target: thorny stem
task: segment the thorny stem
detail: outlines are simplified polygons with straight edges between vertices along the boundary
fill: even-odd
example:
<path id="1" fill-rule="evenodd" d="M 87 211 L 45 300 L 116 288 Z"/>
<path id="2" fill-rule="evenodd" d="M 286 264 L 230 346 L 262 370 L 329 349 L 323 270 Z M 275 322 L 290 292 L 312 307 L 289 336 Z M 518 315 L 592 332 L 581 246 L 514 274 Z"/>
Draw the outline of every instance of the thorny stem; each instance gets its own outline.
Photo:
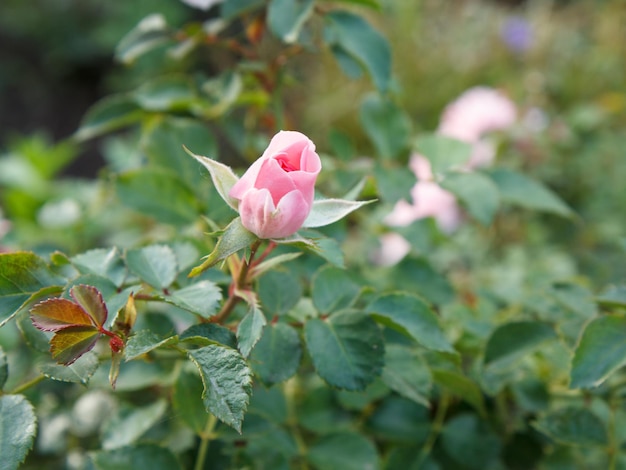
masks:
<path id="1" fill-rule="evenodd" d="M 218 419 L 212 414 L 210 414 L 205 427 L 202 433 L 200 434 L 201 440 L 196 460 L 194 467 L 194 470 L 203 470 L 205 461 L 208 449 L 210 442 L 215 436 L 213 432 Z"/>
<path id="2" fill-rule="evenodd" d="M 262 241 L 258 240 L 252 244 L 250 256 L 248 261 L 243 260 L 240 269 L 229 290 L 229 297 L 220 310 L 211 320 L 211 322 L 218 323 L 222 323 L 232 312 L 234 308 L 242 299 L 233 292 L 238 289 L 244 289 L 249 282 L 248 275 L 250 268 L 254 266 L 253 260 Z M 267 248 L 273 248 L 271 245 Z"/>

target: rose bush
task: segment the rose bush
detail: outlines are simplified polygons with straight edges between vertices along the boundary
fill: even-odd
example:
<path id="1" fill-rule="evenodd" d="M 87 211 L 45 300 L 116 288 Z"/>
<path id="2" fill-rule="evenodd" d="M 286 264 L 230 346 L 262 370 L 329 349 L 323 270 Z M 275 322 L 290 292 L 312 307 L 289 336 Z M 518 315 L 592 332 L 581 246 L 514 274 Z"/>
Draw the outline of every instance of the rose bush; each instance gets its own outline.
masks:
<path id="1" fill-rule="evenodd" d="M 321 161 L 315 150 L 315 144 L 303 134 L 295 131 L 281 131 L 272 138 L 268 147 L 263 154 L 245 173 L 242 177 L 230 190 L 229 196 L 240 201 L 238 208 L 243 226 L 262 239 L 287 237 L 294 234 L 303 224 L 311 210 L 313 202 L 315 181 L 321 169 Z"/>

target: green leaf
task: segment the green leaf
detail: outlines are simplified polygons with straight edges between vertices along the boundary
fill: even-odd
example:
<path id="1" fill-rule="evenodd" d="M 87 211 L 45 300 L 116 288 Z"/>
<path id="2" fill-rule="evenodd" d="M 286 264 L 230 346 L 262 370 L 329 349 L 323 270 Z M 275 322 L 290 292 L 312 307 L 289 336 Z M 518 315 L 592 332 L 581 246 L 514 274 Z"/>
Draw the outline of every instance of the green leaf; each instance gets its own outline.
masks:
<path id="1" fill-rule="evenodd" d="M 498 189 L 490 178 L 476 172 L 471 173 L 451 173 L 442 181 L 441 186 L 457 196 L 470 215 L 484 225 L 490 225 L 498 209 L 500 201 L 500 195 Z"/>
<path id="2" fill-rule="evenodd" d="M 127 95 L 112 95 L 102 99 L 89 108 L 82 120 L 79 127 L 73 137 L 79 141 L 85 141 L 139 122 L 145 114 L 143 110 L 139 107 L 131 97 Z"/>
<path id="3" fill-rule="evenodd" d="M 549 287 L 548 293 L 561 305 L 583 318 L 590 318 L 596 316 L 597 309 L 592 292 L 582 286 L 576 284 L 563 282 L 558 282 Z"/>
<path id="4" fill-rule="evenodd" d="M 57 294 L 61 292 L 62 286 L 66 284 L 66 280 L 53 272 L 44 261 L 33 253 L 26 252 L 0 253 L 0 327 L 10 320 L 15 314 L 38 297 Z"/>
<path id="5" fill-rule="evenodd" d="M 289 44 L 297 42 L 301 30 L 304 24 L 313 13 L 314 0 L 271 0 L 269 4 L 267 15 L 268 25 L 273 34 L 285 42 Z"/>
<path id="6" fill-rule="evenodd" d="M 486 345 L 484 361 L 485 365 L 491 368 L 497 368 L 501 369 L 509 367 L 516 361 L 525 355 L 533 351 L 546 341 L 557 337 L 553 327 L 546 323 L 534 321 L 520 321 L 502 325 L 495 329 L 489 338 Z"/>
<path id="7" fill-rule="evenodd" d="M 409 136 L 411 132 L 411 121 L 405 112 L 392 101 L 377 94 L 368 94 L 361 105 L 359 114 L 360 120 L 368 136 L 374 144 L 379 156 L 388 159 L 392 159 L 399 156 L 402 152 L 406 151 L 409 145 Z"/>
<path id="8" fill-rule="evenodd" d="M 270 318 L 276 315 L 283 315 L 289 312 L 299 301 L 302 296 L 302 288 L 297 277 L 290 273 L 279 271 L 269 271 L 259 279 L 258 286 L 258 292 L 259 298 L 264 310 Z"/>
<path id="9" fill-rule="evenodd" d="M 202 399 L 203 385 L 199 375 L 194 371 L 189 371 L 183 369 L 175 383 L 172 401 L 176 413 L 183 421 L 188 426 L 197 434 L 203 433 L 210 415 L 206 411 Z"/>
<path id="10" fill-rule="evenodd" d="M 432 380 L 430 371 L 421 356 L 415 350 L 395 344 L 388 344 L 385 349 L 385 364 L 382 374 L 382 379 L 388 387 L 399 394 L 424 406 L 429 407 L 428 395 L 432 384 Z"/>
<path id="11" fill-rule="evenodd" d="M 600 293 L 596 299 L 598 303 L 609 308 L 614 307 L 626 308 L 626 285 L 608 286 L 602 293 Z"/>
<path id="12" fill-rule="evenodd" d="M 94 274 L 108 279 L 119 288 L 123 284 L 127 274 L 127 270 L 119 250 L 115 247 L 111 248 L 105 248 L 95 249 L 73 256 L 71 259 L 72 264 L 83 274 Z"/>
<path id="13" fill-rule="evenodd" d="M 145 110 L 150 111 L 187 111 L 198 99 L 193 83 L 189 77 L 183 76 L 167 76 L 154 79 L 145 83 L 134 92 L 134 98 L 138 105 Z"/>
<path id="14" fill-rule="evenodd" d="M 126 64 L 130 64 L 142 55 L 170 41 L 170 36 L 165 17 L 160 14 L 151 14 L 140 21 L 119 43 L 116 48 L 115 53 L 116 59 Z"/>
<path id="15" fill-rule="evenodd" d="M 556 441 L 569 445 L 580 445 L 585 446 L 602 445 L 608 445 L 608 437 L 606 427 L 599 417 L 590 410 L 586 408 L 567 407 L 547 414 L 534 423 L 534 427 Z"/>
<path id="16" fill-rule="evenodd" d="M 293 376 L 299 367 L 302 351 L 299 335 L 293 327 L 283 323 L 270 324 L 266 328 L 262 337 L 257 344 L 251 354 L 250 361 L 253 370 L 260 380 L 269 387 L 277 383 L 283 382 Z"/>
<path id="17" fill-rule="evenodd" d="M 308 450 L 307 458 L 316 468 L 326 470 L 374 470 L 378 469 L 380 465 L 379 458 L 375 445 L 368 439 L 362 435 L 355 432 L 342 432 L 329 435 L 322 438 L 313 444 Z"/>
<path id="18" fill-rule="evenodd" d="M 291 253 L 286 253 L 276 256 L 270 258 L 255 266 L 250 270 L 251 274 L 251 279 L 255 279 L 256 277 L 260 276 L 269 271 L 279 266 L 284 263 L 295 259 L 302 255 L 303 253 L 293 252 Z"/>
<path id="19" fill-rule="evenodd" d="M 206 410 L 222 421 L 241 433 L 241 427 L 252 390 L 251 383 L 251 372 L 242 356 L 235 350 L 214 345 L 210 345 L 188 353 L 190 358 L 198 368 L 204 385 L 203 400 Z"/>
<path id="20" fill-rule="evenodd" d="M 214 283 L 208 280 L 203 280 L 173 292 L 165 297 L 166 301 L 183 309 L 207 319 L 216 314 L 219 304 L 222 299 L 222 294 L 220 288 Z"/>
<path id="21" fill-rule="evenodd" d="M 226 113 L 237 104 L 237 100 L 243 91 L 244 85 L 243 80 L 240 74 L 232 70 L 228 70 L 220 75 L 212 78 L 202 83 L 201 90 L 209 99 L 208 103 L 203 102 L 198 108 L 194 110 L 195 114 L 207 120 L 216 119 Z M 217 152 L 204 152 L 210 154 L 214 154 Z"/>
<path id="22" fill-rule="evenodd" d="M 553 213 L 565 217 L 573 217 L 575 213 L 552 191 L 539 182 L 519 173 L 510 170 L 502 169 L 493 169 L 488 174 L 499 189 L 502 201 L 517 205 L 525 208 Z"/>
<path id="23" fill-rule="evenodd" d="M 237 210 L 238 206 L 238 200 L 229 196 L 229 192 L 239 179 L 234 173 L 231 168 L 221 163 L 206 157 L 197 155 L 192 152 L 186 147 L 183 147 L 185 151 L 199 162 L 209 171 L 214 185 L 217 191 L 222 198 L 232 209 Z"/>
<path id="24" fill-rule="evenodd" d="M 229 329 L 213 323 L 202 323 L 197 325 L 193 325 L 179 335 L 179 341 L 189 341 L 204 346 L 215 344 L 227 346 L 234 349 L 237 349 L 237 342 L 236 335 Z"/>
<path id="25" fill-rule="evenodd" d="M 237 329 L 237 337 L 239 349 L 243 356 L 247 358 L 256 344 L 261 338 L 264 327 L 267 323 L 266 319 L 263 313 L 257 305 L 253 302 L 248 312 L 240 322 Z"/>
<path id="26" fill-rule="evenodd" d="M 419 137 L 414 141 L 414 146 L 415 150 L 428 159 L 431 164 L 433 174 L 441 174 L 450 170 L 462 167 L 469 160 L 472 150 L 472 146 L 465 142 L 438 134 L 427 134 Z"/>
<path id="27" fill-rule="evenodd" d="M 234 19 L 234 18 L 257 8 L 264 4 L 264 0 L 229 0 L 221 3 L 221 17 L 225 20 L 230 20 Z"/>
<path id="28" fill-rule="evenodd" d="M 315 306 L 321 313 L 331 313 L 352 306 L 358 297 L 361 291 L 361 287 L 353 281 L 349 272 L 332 266 L 325 266 L 316 272 L 312 279 L 312 299 Z"/>
<path id="29" fill-rule="evenodd" d="M 90 379 L 96 371 L 99 365 L 98 355 L 93 352 L 88 352 L 80 357 L 73 363 L 67 366 L 50 363 L 41 364 L 38 368 L 42 374 L 51 379 L 64 382 L 80 383 L 86 386 Z"/>
<path id="30" fill-rule="evenodd" d="M 0 393 L 6 383 L 8 376 L 8 361 L 7 356 L 2 347 L 0 345 Z"/>
<path id="31" fill-rule="evenodd" d="M 163 337 L 149 330 L 140 330 L 132 335 L 128 340 L 124 352 L 125 360 L 130 361 L 142 355 L 161 347 L 165 347 L 174 344 L 178 343 L 178 338 L 175 334 L 174 336 Z"/>
<path id="32" fill-rule="evenodd" d="M 349 310 L 337 313 L 326 320 L 312 319 L 306 322 L 304 330 L 307 347 L 317 373 L 327 382 L 331 385 L 345 390 L 362 390 L 381 373 L 384 361 L 384 345 L 381 331 L 373 320 L 364 313 Z"/>
<path id="33" fill-rule="evenodd" d="M 302 244 L 302 248 L 322 258 L 337 267 L 344 269 L 345 265 L 344 256 L 339 242 L 335 239 L 324 235 L 317 231 L 310 229 L 301 229 L 298 233 L 305 238 L 313 241 L 313 245 Z"/>
<path id="34" fill-rule="evenodd" d="M 0 453 L 2 460 L 0 467 L 4 470 L 16 470 L 24 459 L 33 445 L 34 439 L 36 432 L 36 425 L 37 421 L 33 406 L 30 403 L 23 395 L 5 395 L 0 397 Z"/>
<path id="35" fill-rule="evenodd" d="M 176 256 L 171 248 L 166 245 L 152 245 L 141 248 L 128 250 L 125 257 L 129 269 L 142 280 L 157 289 L 165 289 L 170 286 L 175 279 L 178 271 Z"/>
<path id="36" fill-rule="evenodd" d="M 486 410 L 483 395 L 478 385 L 470 379 L 459 373 L 454 371 L 444 369 L 432 368 L 431 373 L 436 384 L 464 400 L 475 408 L 479 412 L 482 417 L 486 417 Z"/>
<path id="37" fill-rule="evenodd" d="M 346 11 L 333 11 L 325 15 L 326 25 L 324 32 L 325 42 L 334 50 L 340 50 L 358 62 L 371 76 L 377 89 L 381 92 L 387 91 L 391 78 L 391 51 L 385 38 L 360 16 Z"/>
<path id="38" fill-rule="evenodd" d="M 140 445 L 96 452 L 91 455 L 93 465 L 96 470 L 183 470 L 176 456 L 168 449 L 152 444 L 142 444 Z"/>
<path id="39" fill-rule="evenodd" d="M 199 214 L 198 203 L 193 193 L 181 180 L 170 172 L 160 169 L 143 168 L 136 170 L 132 170 L 119 175 L 115 181 L 116 194 L 124 205 L 161 222 L 176 225 L 185 225 L 195 221 Z"/>
<path id="40" fill-rule="evenodd" d="M 491 467 L 498 457 L 502 446 L 501 440 L 493 432 L 484 421 L 480 421 L 474 414 L 464 413 L 451 418 L 445 425 L 441 435 L 441 442 L 447 454 L 457 464 L 473 470 L 482 470 Z"/>
<path id="41" fill-rule="evenodd" d="M 70 326 L 56 332 L 50 342 L 51 346 L 50 350 L 53 356 L 59 363 L 67 366 L 72 364 L 81 356 L 92 349 L 102 334 L 94 327 L 84 326 Z"/>
<path id="42" fill-rule="evenodd" d="M 416 183 L 416 177 L 411 171 L 407 171 L 406 167 L 396 168 L 384 168 L 380 165 L 377 165 L 375 172 L 376 185 L 380 198 L 386 202 L 391 203 L 395 203 L 399 200 L 403 199 L 407 201 L 411 200 L 411 196 L 410 191 Z"/>
<path id="43" fill-rule="evenodd" d="M 330 0 L 336 3 L 342 3 L 353 4 L 368 7 L 378 11 L 381 9 L 381 5 L 380 0 Z"/>
<path id="44" fill-rule="evenodd" d="M 437 317 L 428 305 L 418 297 L 410 294 L 400 293 L 382 295 L 370 303 L 367 310 L 377 322 L 397 330 L 414 339 L 424 347 L 438 351 L 449 352 L 456 352 L 445 337 L 439 325 Z"/>
<path id="45" fill-rule="evenodd" d="M 591 388 L 599 385 L 603 382 L 614 372 L 626 364 L 626 315 L 616 314 L 614 315 L 602 315 L 589 322 L 584 329 L 579 343 L 576 348 L 572 362 L 571 379 L 570 388 Z"/>
<path id="46" fill-rule="evenodd" d="M 207 269 L 242 249 L 247 247 L 257 240 L 256 236 L 243 227 L 240 217 L 237 217 L 228 225 L 219 239 L 212 253 L 208 255 L 202 264 L 192 269 L 189 275 L 191 277 L 198 275 Z"/>
<path id="47" fill-rule="evenodd" d="M 102 438 L 102 448 L 106 450 L 114 449 L 118 449 L 131 444 L 137 440 L 163 417 L 167 408 L 167 400 L 160 399 L 146 406 L 136 407 L 123 407 L 108 420 L 103 427 Z"/>
<path id="48" fill-rule="evenodd" d="M 365 205 L 375 202 L 374 200 L 366 201 L 350 201 L 338 199 L 325 199 L 321 200 L 314 200 L 311 211 L 304 222 L 303 227 L 310 228 L 320 227 L 329 225 L 345 217 L 352 212 Z"/>

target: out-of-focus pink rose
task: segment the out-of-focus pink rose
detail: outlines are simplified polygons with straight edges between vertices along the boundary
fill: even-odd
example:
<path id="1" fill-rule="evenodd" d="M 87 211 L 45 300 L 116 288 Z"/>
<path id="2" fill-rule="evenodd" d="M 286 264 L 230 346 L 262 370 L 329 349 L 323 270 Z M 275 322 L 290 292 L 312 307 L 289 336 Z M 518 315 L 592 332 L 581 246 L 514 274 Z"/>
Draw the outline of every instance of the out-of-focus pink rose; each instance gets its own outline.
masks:
<path id="1" fill-rule="evenodd" d="M 486 87 L 474 87 L 465 92 L 453 102 L 447 106 L 443 113 L 437 132 L 442 135 L 464 141 L 474 145 L 473 152 L 466 166 L 470 169 L 488 165 L 492 162 L 495 155 L 495 150 L 492 143 L 484 139 L 485 134 L 494 131 L 507 129 L 515 123 L 517 116 L 516 106 L 510 99 L 500 92 L 494 89 Z"/>
<path id="2" fill-rule="evenodd" d="M 399 234 L 394 232 L 390 232 L 381 236 L 379 240 L 380 244 L 379 249 L 374 254 L 372 261 L 379 266 L 390 266 L 394 265 L 400 261 L 410 252 L 411 244 L 403 237 Z"/>
<path id="3" fill-rule="evenodd" d="M 316 179 L 321 169 L 321 163 L 313 142 L 300 132 L 290 131 L 281 131 L 273 137 L 268 147 L 260 158 L 252 164 L 242 177 L 230 190 L 229 196 L 239 200 L 238 208 L 243 226 L 260 238 L 282 238 L 292 235 L 302 226 L 312 207 Z"/>

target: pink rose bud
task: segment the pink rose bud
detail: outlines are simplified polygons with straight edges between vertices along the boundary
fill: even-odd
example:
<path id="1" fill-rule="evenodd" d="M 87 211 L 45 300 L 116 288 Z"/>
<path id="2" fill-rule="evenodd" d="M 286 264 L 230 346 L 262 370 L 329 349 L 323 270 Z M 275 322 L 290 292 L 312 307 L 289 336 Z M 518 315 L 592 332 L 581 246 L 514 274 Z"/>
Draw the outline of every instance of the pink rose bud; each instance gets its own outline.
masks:
<path id="1" fill-rule="evenodd" d="M 260 158 L 254 162 L 241 178 L 230 190 L 229 196 L 240 201 L 238 207 L 243 227 L 263 239 L 288 237 L 300 229 L 312 208 L 316 178 L 321 169 L 321 163 L 313 142 L 300 132 L 290 131 L 281 131 L 272 138 L 268 147 Z"/>

